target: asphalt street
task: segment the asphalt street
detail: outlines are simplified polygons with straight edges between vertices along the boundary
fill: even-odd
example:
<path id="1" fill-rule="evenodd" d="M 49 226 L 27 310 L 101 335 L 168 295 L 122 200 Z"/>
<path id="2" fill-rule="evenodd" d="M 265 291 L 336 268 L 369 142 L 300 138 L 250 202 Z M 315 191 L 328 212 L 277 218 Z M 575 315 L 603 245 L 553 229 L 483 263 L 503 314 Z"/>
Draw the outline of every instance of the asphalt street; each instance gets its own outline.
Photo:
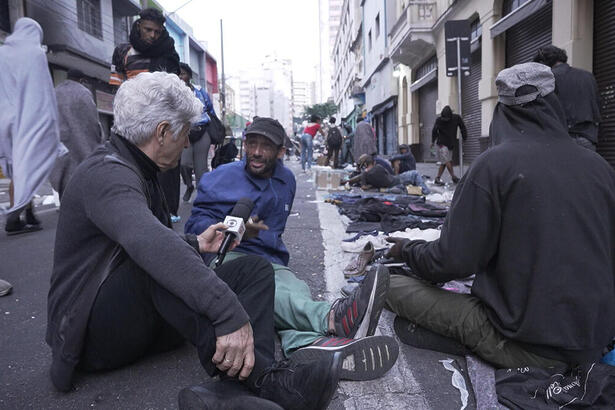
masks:
<path id="1" fill-rule="evenodd" d="M 12 283 L 15 289 L 11 295 L 0 298 L 0 409 L 78 409 L 91 408 L 136 409 L 177 409 L 177 394 L 183 387 L 211 382 L 210 378 L 200 366 L 194 348 L 187 344 L 175 351 L 150 357 L 131 366 L 113 371 L 93 374 L 79 374 L 75 381 L 75 390 L 67 394 L 54 391 L 48 376 L 51 354 L 44 340 L 46 323 L 46 302 L 53 257 L 53 249 L 58 213 L 57 209 L 41 205 L 38 214 L 45 228 L 40 232 L 12 237 L 0 233 L 0 277 Z M 287 163 L 297 176 L 297 193 L 284 238 L 291 254 L 290 267 L 309 284 L 315 299 L 333 300 L 338 296 L 341 272 L 337 267 L 345 262 L 351 255 L 343 255 L 339 248 L 343 227 L 334 206 L 323 203 L 325 192 L 315 190 L 311 175 L 302 173 L 296 160 Z M 402 345 L 397 365 L 383 379 L 367 382 L 342 382 L 329 408 L 334 409 L 402 408 L 447 409 L 461 408 L 460 393 L 451 383 L 451 374 L 439 363 L 446 355 Z M 393 315 L 384 311 L 378 333 L 391 334 Z M 175 229 L 181 232 L 190 211 L 190 204 L 182 202 L 180 212 L 183 221 L 175 225 Z M 464 358 L 456 358 L 461 367 L 465 367 Z M 469 408 L 475 406 L 471 393 Z"/>

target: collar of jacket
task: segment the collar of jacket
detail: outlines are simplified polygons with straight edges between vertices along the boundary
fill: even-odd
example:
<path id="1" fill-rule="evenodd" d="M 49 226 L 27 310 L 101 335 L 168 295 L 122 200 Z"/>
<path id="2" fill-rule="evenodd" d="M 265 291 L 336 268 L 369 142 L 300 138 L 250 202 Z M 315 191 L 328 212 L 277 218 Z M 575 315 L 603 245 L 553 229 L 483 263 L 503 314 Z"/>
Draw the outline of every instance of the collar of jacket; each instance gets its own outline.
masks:
<path id="1" fill-rule="evenodd" d="M 283 176 L 282 171 L 284 166 L 282 160 L 278 159 L 274 171 L 273 175 L 269 178 L 259 178 L 252 175 L 245 169 L 245 161 L 241 160 L 244 165 L 244 170 L 249 181 L 254 185 L 259 188 L 260 191 L 264 191 L 269 187 L 271 179 L 275 179 L 279 181 L 284 184 L 287 183 Z"/>
<path id="2" fill-rule="evenodd" d="M 157 174 L 160 170 L 158 166 L 144 153 L 136 146 L 121 136 L 114 133 L 112 133 L 110 137 L 110 143 L 121 156 L 136 165 L 141 171 L 144 177 L 149 180 L 155 179 Z"/>

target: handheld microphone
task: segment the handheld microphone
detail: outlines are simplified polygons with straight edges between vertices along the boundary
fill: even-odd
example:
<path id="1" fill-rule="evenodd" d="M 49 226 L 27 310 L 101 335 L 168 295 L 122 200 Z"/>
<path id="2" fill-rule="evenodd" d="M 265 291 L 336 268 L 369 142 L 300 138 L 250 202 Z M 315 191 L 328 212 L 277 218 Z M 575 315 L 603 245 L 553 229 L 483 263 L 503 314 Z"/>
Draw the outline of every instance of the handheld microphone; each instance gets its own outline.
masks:
<path id="1" fill-rule="evenodd" d="M 217 256 L 214 262 L 216 267 L 220 266 L 223 262 L 227 251 L 235 240 L 241 241 L 242 238 L 245 231 L 245 225 L 254 207 L 253 201 L 248 198 L 240 198 L 237 202 L 229 215 L 225 218 L 224 223 L 228 228 L 225 232 L 225 237 L 217 253 Z"/>

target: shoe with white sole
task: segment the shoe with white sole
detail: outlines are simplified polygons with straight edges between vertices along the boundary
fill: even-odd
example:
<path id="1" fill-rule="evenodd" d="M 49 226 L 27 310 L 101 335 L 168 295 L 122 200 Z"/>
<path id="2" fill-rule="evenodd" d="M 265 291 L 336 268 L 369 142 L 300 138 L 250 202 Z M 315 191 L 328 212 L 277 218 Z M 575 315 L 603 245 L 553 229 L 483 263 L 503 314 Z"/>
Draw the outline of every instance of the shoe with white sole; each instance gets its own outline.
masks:
<path id="1" fill-rule="evenodd" d="M 353 339 L 373 335 L 376 329 L 380 315 L 384 306 L 389 285 L 389 276 L 388 269 L 381 264 L 367 272 L 363 281 L 352 294 L 344 298 L 339 299 L 334 302 L 332 309 L 335 332 L 335 336 Z"/>
<path id="2" fill-rule="evenodd" d="M 333 337 L 323 337 L 312 344 L 296 351 L 291 355 L 292 359 L 298 362 L 309 362 L 317 360 L 325 356 L 338 352 L 342 352 L 342 367 L 339 379 L 358 381 L 371 380 L 381 377 L 390 370 L 397 360 L 399 349 L 398 345 L 394 338 L 387 336 L 371 336 L 360 339 L 353 339 Z"/>

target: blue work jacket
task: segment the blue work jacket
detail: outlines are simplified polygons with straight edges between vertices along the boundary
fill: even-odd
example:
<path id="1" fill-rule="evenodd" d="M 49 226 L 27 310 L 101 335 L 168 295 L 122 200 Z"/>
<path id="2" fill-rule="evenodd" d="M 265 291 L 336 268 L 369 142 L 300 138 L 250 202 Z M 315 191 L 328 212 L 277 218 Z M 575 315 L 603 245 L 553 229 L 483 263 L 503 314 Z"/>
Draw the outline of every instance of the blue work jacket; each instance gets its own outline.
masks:
<path id="1" fill-rule="evenodd" d="M 251 175 L 245 170 L 245 161 L 238 161 L 222 165 L 210 172 L 203 175 L 198 185 L 198 192 L 194 202 L 191 215 L 185 225 L 185 233 L 200 234 L 211 225 L 222 221 L 229 215 L 237 201 L 242 198 L 250 198 L 255 205 L 251 215 L 257 215 L 270 229 L 266 231 L 261 231 L 257 237 L 250 239 L 244 239 L 235 250 L 243 253 L 260 255 L 274 263 L 287 265 L 289 260 L 289 253 L 282 239 L 287 219 L 291 210 L 296 190 L 296 182 L 293 173 L 285 167 L 282 161 L 278 160 L 274 173 L 271 178 L 262 179 Z"/>

